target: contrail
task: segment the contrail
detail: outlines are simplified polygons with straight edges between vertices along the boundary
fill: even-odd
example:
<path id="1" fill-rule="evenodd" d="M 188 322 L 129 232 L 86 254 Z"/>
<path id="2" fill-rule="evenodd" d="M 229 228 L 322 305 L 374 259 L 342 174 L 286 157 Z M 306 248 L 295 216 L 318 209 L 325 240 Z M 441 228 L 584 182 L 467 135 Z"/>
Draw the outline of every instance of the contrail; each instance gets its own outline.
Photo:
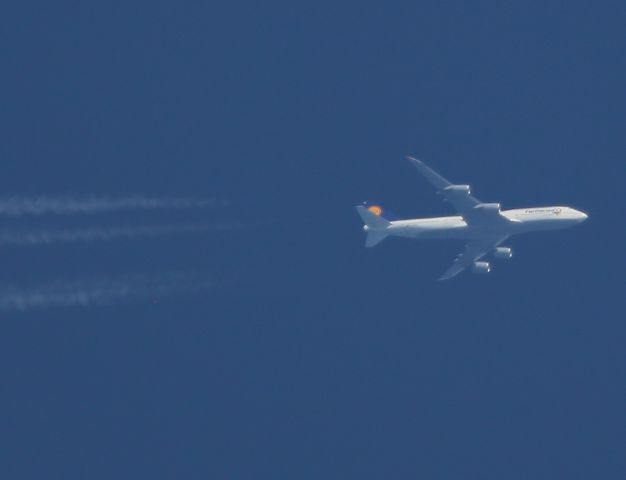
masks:
<path id="1" fill-rule="evenodd" d="M 0 198 L 0 215 L 17 217 L 27 215 L 36 215 L 53 214 L 66 215 L 103 213 L 122 210 L 180 209 L 225 206 L 226 202 L 214 199 L 180 198 L 164 198 L 137 195 L 117 198 L 103 196 L 83 197 L 37 197 L 15 196 Z"/>
<path id="2" fill-rule="evenodd" d="M 167 235 L 223 231 L 241 229 L 256 226 L 252 223 L 248 224 L 240 222 L 229 222 L 231 223 L 211 224 L 198 223 L 177 225 L 137 226 L 119 227 L 98 227 L 64 230 L 16 231 L 0 231 L 0 247 L 9 246 L 34 246 L 61 243 L 85 243 L 118 239 L 133 239 L 143 237 L 153 237 Z"/>
<path id="3" fill-rule="evenodd" d="M 159 295 L 167 295 L 189 293 L 195 293 L 209 289 L 214 285 L 212 281 L 190 272 L 174 272 L 155 276 L 143 275 L 126 276 L 108 279 L 99 279 L 68 281 L 59 281 L 30 288 L 17 287 L 12 285 L 5 286 L 0 288 L 0 311 L 18 311 L 22 312 L 37 309 L 45 309 L 55 307 L 77 307 L 106 306 L 128 301 L 147 299 Z"/>

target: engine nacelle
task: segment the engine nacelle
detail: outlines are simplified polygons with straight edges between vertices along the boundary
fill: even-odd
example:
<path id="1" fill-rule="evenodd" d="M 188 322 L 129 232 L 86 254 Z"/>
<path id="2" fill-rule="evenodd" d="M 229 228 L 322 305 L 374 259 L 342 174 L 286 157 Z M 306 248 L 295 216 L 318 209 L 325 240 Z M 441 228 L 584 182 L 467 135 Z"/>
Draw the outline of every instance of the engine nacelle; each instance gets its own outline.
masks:
<path id="1" fill-rule="evenodd" d="M 499 203 L 480 203 L 474 207 L 474 209 L 479 210 L 497 213 L 499 213 L 501 209 L 501 204 Z"/>
<path id="2" fill-rule="evenodd" d="M 494 254 L 494 258 L 503 260 L 510 259 L 512 256 L 512 249 L 508 247 L 499 247 L 495 249 Z"/>
<path id="3" fill-rule="evenodd" d="M 469 185 L 451 185 L 447 187 L 446 186 L 445 190 L 454 194 L 459 195 L 470 195 L 471 191 L 469 190 L 471 190 Z"/>
<path id="4" fill-rule="evenodd" d="M 472 269 L 473 273 L 485 274 L 489 273 L 491 269 L 490 264 L 489 262 L 479 261 L 475 262 L 474 263 Z"/>

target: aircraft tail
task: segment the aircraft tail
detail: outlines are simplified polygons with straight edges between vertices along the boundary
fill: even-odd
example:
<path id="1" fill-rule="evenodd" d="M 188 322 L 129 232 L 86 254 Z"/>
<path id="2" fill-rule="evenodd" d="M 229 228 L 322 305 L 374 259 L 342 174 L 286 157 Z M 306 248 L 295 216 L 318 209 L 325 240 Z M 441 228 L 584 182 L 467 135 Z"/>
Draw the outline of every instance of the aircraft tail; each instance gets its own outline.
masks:
<path id="1" fill-rule="evenodd" d="M 378 244 L 388 236 L 386 229 L 391 223 L 381 215 L 383 211 L 381 207 L 374 205 L 367 207 L 363 205 L 360 205 L 356 207 L 357 212 L 365 224 L 364 229 L 367 233 L 367 236 L 365 244 L 366 247 L 372 247 Z"/>
<path id="2" fill-rule="evenodd" d="M 386 232 L 382 231 L 369 231 L 367 234 L 365 245 L 367 247 L 372 247 L 376 245 L 386 238 L 388 235 Z"/>

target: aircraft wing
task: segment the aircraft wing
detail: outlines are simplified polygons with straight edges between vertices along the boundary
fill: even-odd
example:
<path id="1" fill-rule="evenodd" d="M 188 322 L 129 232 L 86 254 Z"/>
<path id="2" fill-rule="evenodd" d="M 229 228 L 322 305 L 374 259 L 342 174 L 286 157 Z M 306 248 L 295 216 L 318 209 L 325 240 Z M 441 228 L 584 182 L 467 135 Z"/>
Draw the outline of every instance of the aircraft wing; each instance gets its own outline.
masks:
<path id="1" fill-rule="evenodd" d="M 456 276 L 484 256 L 503 242 L 509 236 L 501 236 L 488 239 L 483 239 L 470 241 L 466 246 L 464 252 L 458 255 L 451 267 L 438 279 L 441 280 L 447 280 Z"/>
<path id="2" fill-rule="evenodd" d="M 415 166 L 418 170 L 437 190 L 444 198 L 452 204 L 459 213 L 467 219 L 468 216 L 472 216 L 474 207 L 483 204 L 470 194 L 470 189 L 469 185 L 455 185 L 450 182 L 441 176 L 429 167 L 423 162 L 413 157 L 407 157 L 411 164 Z"/>

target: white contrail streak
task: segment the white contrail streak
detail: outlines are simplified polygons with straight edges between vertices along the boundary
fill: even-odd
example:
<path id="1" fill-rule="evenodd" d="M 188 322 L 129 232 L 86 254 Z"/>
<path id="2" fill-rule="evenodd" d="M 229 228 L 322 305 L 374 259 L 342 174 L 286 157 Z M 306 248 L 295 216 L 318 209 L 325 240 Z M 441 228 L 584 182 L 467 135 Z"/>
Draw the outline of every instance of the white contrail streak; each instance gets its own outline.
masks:
<path id="1" fill-rule="evenodd" d="M 61 214 L 65 215 L 102 213 L 123 210 L 179 209 L 224 206 L 226 202 L 213 199 L 151 197 L 137 195 L 117 198 L 103 196 L 83 197 L 37 197 L 15 196 L 0 198 L 0 215 L 17 217 L 27 215 Z"/>
<path id="2" fill-rule="evenodd" d="M 165 235 L 171 235 L 193 233 L 214 232 L 241 229 L 254 226 L 238 222 L 217 224 L 205 224 L 197 223 L 193 224 L 171 225 L 112 227 L 98 227 L 62 230 L 18 231 L 0 231 L 0 247 L 9 246 L 34 246 L 61 243 L 85 243 L 118 239 L 132 239 L 144 237 L 153 237 Z"/>
<path id="3" fill-rule="evenodd" d="M 212 282 L 195 274 L 187 272 L 176 272 L 157 276 L 141 275 L 127 276 L 109 279 L 98 279 L 74 281 L 60 281 L 30 288 L 18 287 L 11 285 L 0 288 L 0 311 L 27 311 L 37 309 L 45 309 L 55 307 L 83 307 L 112 305 L 126 301 L 141 300 L 160 295 L 166 295 L 190 293 L 205 291 L 213 286 Z"/>

